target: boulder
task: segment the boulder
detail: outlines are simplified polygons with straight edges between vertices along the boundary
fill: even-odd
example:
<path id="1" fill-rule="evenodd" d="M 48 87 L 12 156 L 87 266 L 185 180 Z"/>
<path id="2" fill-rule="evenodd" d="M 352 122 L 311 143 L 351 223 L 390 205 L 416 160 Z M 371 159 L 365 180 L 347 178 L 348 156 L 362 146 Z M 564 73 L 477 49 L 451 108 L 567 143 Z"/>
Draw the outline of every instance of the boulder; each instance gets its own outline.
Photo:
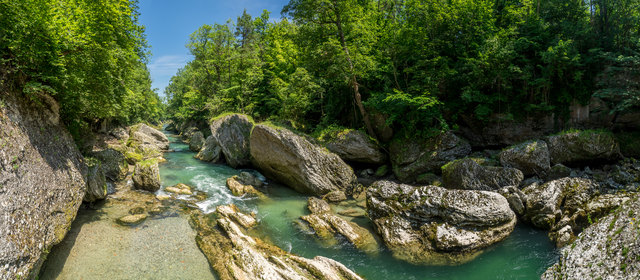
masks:
<path id="1" fill-rule="evenodd" d="M 517 215 L 521 216 L 525 214 L 526 206 L 526 196 L 521 190 L 516 187 L 512 186 L 508 186 L 497 191 L 506 198 L 511 208 Z"/>
<path id="2" fill-rule="evenodd" d="M 415 264 L 457 264 L 466 262 L 478 255 L 479 250 L 504 239 L 512 232 L 516 223 L 516 215 L 510 208 L 507 199 L 495 192 L 467 190 L 449 190 L 434 186 L 417 187 L 385 181 L 377 181 L 367 191 L 367 210 L 376 230 L 396 258 Z"/>
<path id="3" fill-rule="evenodd" d="M 206 139 L 201 149 L 195 157 L 200 160 L 207 162 L 220 162 L 222 159 L 222 150 L 215 137 L 209 135 Z"/>
<path id="4" fill-rule="evenodd" d="M 158 162 L 152 159 L 151 160 L 147 160 L 136 163 L 133 175 L 132 177 L 135 188 L 152 192 L 154 192 L 160 189 L 161 185 Z"/>
<path id="5" fill-rule="evenodd" d="M 338 202 L 343 201 L 347 199 L 346 194 L 342 191 L 332 191 L 323 196 L 323 200 L 324 199 L 330 202 Z"/>
<path id="6" fill-rule="evenodd" d="M 256 226 L 258 222 L 255 218 L 255 214 L 253 215 L 248 215 L 241 212 L 233 203 L 229 205 L 221 205 L 216 207 L 216 212 L 224 217 L 232 220 L 246 229 Z"/>
<path id="7" fill-rule="evenodd" d="M 59 123 L 58 106 L 54 99 L 47 95 L 35 93 L 31 96 L 39 102 L 23 97 L 22 92 L 6 91 L 6 85 L 0 87 L 0 279 L 35 279 L 40 266 L 53 246 L 61 242 L 70 228 L 86 192 L 87 167 L 80 152 L 66 128 Z"/>
<path id="8" fill-rule="evenodd" d="M 213 136 L 219 144 L 226 160 L 227 164 L 234 168 L 245 166 L 248 166 L 251 162 L 249 147 L 249 141 L 252 129 L 254 125 L 252 120 L 248 116 L 240 114 L 230 114 L 216 118 L 211 122 L 210 127 Z"/>
<path id="9" fill-rule="evenodd" d="M 164 191 L 168 192 L 181 195 L 192 195 L 193 193 L 192 189 L 191 187 L 187 185 L 182 183 L 179 183 L 175 185 L 170 187 L 166 187 Z"/>
<path id="10" fill-rule="evenodd" d="M 251 135 L 251 153 L 253 164 L 264 174 L 300 192 L 320 196 L 335 190 L 345 190 L 355 185 L 356 177 L 351 168 L 338 156 L 294 133 L 284 128 L 273 127 L 269 125 L 262 124 L 255 126 Z"/>
<path id="11" fill-rule="evenodd" d="M 87 182 L 86 191 L 83 200 L 85 202 L 92 202 L 106 198 L 107 194 L 107 187 L 106 178 L 100 161 L 96 159 L 92 158 L 85 158 L 88 167 Z"/>
<path id="12" fill-rule="evenodd" d="M 514 168 L 493 167 L 489 166 L 482 166 L 469 157 L 451 162 L 442 167 L 442 179 L 443 184 L 446 188 L 455 189 L 480 190 L 497 190 L 503 187 L 510 186 L 518 186 L 522 181 L 524 177 L 521 171 Z"/>
<path id="13" fill-rule="evenodd" d="M 189 149 L 194 152 L 199 152 L 202 148 L 204 145 L 205 139 L 202 133 L 203 132 L 198 131 L 193 134 L 190 139 L 189 144 Z"/>
<path id="14" fill-rule="evenodd" d="M 550 136 L 546 138 L 550 154 L 550 159 L 552 164 L 560 163 L 569 165 L 586 163 L 591 162 L 601 163 L 603 161 L 612 161 L 618 159 L 620 155 L 619 145 L 612 133 L 601 131 L 576 131 Z"/>
<path id="15" fill-rule="evenodd" d="M 409 138 L 405 139 L 397 138 L 393 140 L 390 145 L 390 155 L 393 171 L 397 178 L 404 182 L 414 182 L 419 175 L 431 172 L 440 173 L 441 166 L 451 161 L 468 155 L 471 151 L 471 147 L 468 142 L 449 131 L 432 138 L 425 140 L 414 138 Z"/>
<path id="16" fill-rule="evenodd" d="M 628 198 L 617 210 L 585 229 L 571 246 L 565 247 L 559 255 L 560 259 L 542 275 L 541 279 L 546 280 L 573 279 L 577 280 L 584 279 L 638 279 L 640 273 L 640 246 L 638 236 L 640 229 L 640 200 L 636 194 Z"/>
<path id="17" fill-rule="evenodd" d="M 330 139 L 326 141 L 326 147 L 332 152 L 341 157 L 344 161 L 371 164 L 384 164 L 387 158 L 376 142 L 363 132 L 356 130 L 344 130 L 333 135 Z"/>
<path id="18" fill-rule="evenodd" d="M 145 154 L 159 154 L 163 151 L 167 151 L 169 148 L 169 141 L 166 135 L 165 135 L 160 131 L 153 128 L 145 124 L 138 124 L 131 127 L 130 130 L 129 146 Z"/>
<path id="19" fill-rule="evenodd" d="M 317 212 L 301 217 L 301 219 L 308 223 L 314 231 L 317 236 L 322 239 L 327 246 L 335 246 L 338 242 L 337 236 L 339 235 L 343 237 L 356 248 L 368 254 L 377 254 L 379 251 L 379 245 L 370 231 L 352 222 L 343 219 L 328 211 L 324 211 L 322 212 Z"/>
<path id="20" fill-rule="evenodd" d="M 570 176 L 572 172 L 571 168 L 568 167 L 562 164 L 554 164 L 548 172 L 546 178 L 547 181 L 550 181 L 567 177 L 571 177 Z"/>
<path id="21" fill-rule="evenodd" d="M 271 279 L 275 280 L 296 279 L 332 279 L 359 280 L 363 279 L 343 265 L 331 259 L 318 256 L 312 259 L 303 258 L 287 252 L 260 239 L 249 236 L 243 226 L 237 222 L 235 218 L 230 218 L 234 212 L 239 213 L 236 208 L 230 207 L 222 208 L 218 207 L 217 211 L 220 217 L 215 224 L 209 224 L 210 218 L 201 213 L 195 212 L 191 217 L 191 224 L 196 228 L 197 234 L 196 241 L 200 249 L 208 259 L 212 268 L 216 273 L 219 279 L 225 280 L 238 279 Z"/>
<path id="22" fill-rule="evenodd" d="M 130 226 L 137 225 L 141 223 L 148 218 L 148 214 L 143 213 L 139 213 L 141 214 L 133 214 L 124 216 L 117 219 L 117 223 L 126 226 Z"/>
<path id="23" fill-rule="evenodd" d="M 92 152 L 91 155 L 100 161 L 103 170 L 106 178 L 114 182 L 119 181 L 125 178 L 128 171 L 128 167 L 125 155 L 121 152 L 114 149 L 109 148 L 101 150 Z"/>
<path id="24" fill-rule="evenodd" d="M 499 156 L 500 158 L 500 163 L 505 167 L 515 168 L 521 171 L 525 176 L 536 175 L 540 177 L 544 177 L 546 173 L 550 168 L 550 162 L 549 151 L 547 145 L 544 141 L 530 141 L 510 147 L 502 151 Z"/>
<path id="25" fill-rule="evenodd" d="M 115 127 L 109 131 L 109 135 L 113 136 L 116 139 L 124 143 L 128 140 L 129 136 L 129 130 L 128 132 L 127 128 L 121 127 Z"/>

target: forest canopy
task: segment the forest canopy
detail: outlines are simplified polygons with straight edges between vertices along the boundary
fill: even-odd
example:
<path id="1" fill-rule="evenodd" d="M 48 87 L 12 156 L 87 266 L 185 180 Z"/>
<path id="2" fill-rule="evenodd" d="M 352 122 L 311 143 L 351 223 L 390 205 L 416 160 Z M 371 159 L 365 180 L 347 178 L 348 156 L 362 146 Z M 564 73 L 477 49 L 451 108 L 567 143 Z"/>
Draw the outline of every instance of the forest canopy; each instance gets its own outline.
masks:
<path id="1" fill-rule="evenodd" d="M 11 82 L 12 86 L 21 88 L 23 93 L 36 101 L 39 94 L 50 94 L 60 103 L 62 119 L 76 137 L 96 125 L 112 122 L 123 124 L 143 121 L 158 122 L 162 118 L 163 105 L 156 92 L 151 89 L 151 81 L 146 64 L 149 55 L 143 27 L 138 23 L 137 0 L 113 0 L 99 1 L 65 0 L 52 1 L 42 0 L 0 0 L 0 63 L 4 87 Z"/>
<path id="2" fill-rule="evenodd" d="M 174 76 L 166 89 L 169 115 L 176 121 L 196 120 L 205 121 L 224 112 L 242 112 L 260 120 L 286 120 L 299 129 L 313 131 L 336 125 L 367 129 L 371 135 L 370 122 L 371 115 L 384 115 L 392 127 L 412 131 L 437 131 L 454 127 L 463 119 L 485 120 L 498 116 L 504 119 L 515 119 L 542 114 L 567 115 L 570 104 L 586 104 L 594 94 L 610 103 L 614 112 L 637 109 L 640 104 L 640 83 L 637 73 L 640 68 L 640 0 L 446 0 L 291 0 L 282 10 L 283 19 L 273 20 L 267 10 L 257 18 L 245 12 L 234 21 L 204 25 L 192 34 L 187 46 L 194 58 Z"/>

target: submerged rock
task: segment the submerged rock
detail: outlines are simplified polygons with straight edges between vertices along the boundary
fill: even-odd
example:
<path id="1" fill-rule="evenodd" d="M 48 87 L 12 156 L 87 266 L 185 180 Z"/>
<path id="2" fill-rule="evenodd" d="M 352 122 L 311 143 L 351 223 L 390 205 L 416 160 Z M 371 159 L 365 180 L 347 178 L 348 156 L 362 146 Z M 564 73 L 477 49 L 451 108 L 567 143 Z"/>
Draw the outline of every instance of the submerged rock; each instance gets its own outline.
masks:
<path id="1" fill-rule="evenodd" d="M 300 192 L 320 196 L 335 190 L 344 190 L 355 185 L 356 177 L 351 168 L 336 155 L 316 145 L 286 129 L 261 124 L 255 126 L 251 135 L 251 154 L 254 165 L 264 174 Z"/>
<path id="2" fill-rule="evenodd" d="M 640 242 L 638 238 L 640 230 L 640 201 L 636 194 L 623 203 L 619 204 L 619 208 L 609 215 L 587 228 L 579 235 L 577 240 L 570 246 L 565 247 L 560 255 L 560 260 L 543 274 L 541 279 L 546 280 L 574 279 L 578 280 L 585 279 L 637 279 L 640 274 Z"/>
<path id="3" fill-rule="evenodd" d="M 480 190 L 497 190 L 503 187 L 510 186 L 518 186 L 522 181 L 524 177 L 521 171 L 513 168 L 509 168 L 486 166 L 482 166 L 469 157 L 451 162 L 442 167 L 443 180 L 443 184 L 446 188 L 455 189 Z"/>
<path id="4" fill-rule="evenodd" d="M 620 158 L 620 153 L 619 146 L 612 133 L 600 131 L 576 131 L 547 137 L 546 141 L 549 149 L 551 163 L 574 164 L 602 161 L 610 161 Z"/>
<path id="5" fill-rule="evenodd" d="M 54 99 L 47 95 L 33 94 L 38 102 L 24 98 L 21 92 L 10 92 L 5 85 L 0 95 L 0 279 L 34 279 L 41 265 L 52 246 L 62 241 L 75 217 L 85 195 L 87 168 L 79 151 L 71 136 L 63 125 L 59 123 L 58 106 Z"/>
<path id="6" fill-rule="evenodd" d="M 414 138 L 406 139 L 396 139 L 391 142 L 390 147 L 390 154 L 393 172 L 400 181 L 407 182 L 414 182 L 418 176 L 425 173 L 434 172 L 439 173 L 441 166 L 451 161 L 468 155 L 471 151 L 471 147 L 467 141 L 457 136 L 451 132 L 447 132 L 426 140 L 422 140 Z"/>
<path id="7" fill-rule="evenodd" d="M 327 245 L 332 246 L 338 243 L 336 238 L 338 234 L 345 238 L 358 249 L 371 254 L 377 254 L 379 250 L 379 246 L 373 235 L 366 229 L 352 222 L 347 221 L 333 214 L 330 207 L 326 201 L 312 197 L 308 202 L 308 209 L 312 212 L 310 215 L 302 216 L 301 219 L 307 222 L 314 230 L 317 236 L 321 238 Z"/>
<path id="8" fill-rule="evenodd" d="M 227 164 L 234 168 L 245 166 L 247 166 L 251 163 L 251 159 L 249 149 L 249 141 L 252 129 L 254 125 L 252 120 L 248 116 L 240 114 L 229 114 L 215 119 L 211 122 L 210 127 L 213 136 L 217 141 L 226 160 Z"/>
<path id="9" fill-rule="evenodd" d="M 218 211 L 221 217 L 214 222 L 219 226 L 212 225 L 207 217 L 199 213 L 192 214 L 191 220 L 198 233 L 196 240 L 198 245 L 209 261 L 212 267 L 216 271 L 219 278 L 223 280 L 240 279 L 334 279 L 358 280 L 363 279 L 341 264 L 331 259 L 319 256 L 312 259 L 302 258 L 286 252 L 257 238 L 248 236 L 242 226 L 229 217 L 227 210 L 238 213 L 237 208 L 229 207 L 222 210 L 223 214 Z"/>
<path id="10" fill-rule="evenodd" d="M 83 201 L 88 202 L 92 202 L 106 198 L 107 194 L 107 187 L 106 178 L 102 168 L 102 164 L 97 159 L 91 158 L 86 158 L 86 162 L 88 167 L 87 182 L 86 191 L 84 196 Z"/>
<path id="11" fill-rule="evenodd" d="M 544 177 L 546 173 L 550 168 L 550 160 L 549 151 L 547 145 L 544 141 L 530 141 L 513 146 L 501 152 L 499 156 L 500 158 L 500 163 L 505 167 L 515 168 L 521 171 L 525 176 L 536 175 L 540 177 Z"/>
<path id="12" fill-rule="evenodd" d="M 417 187 L 385 181 L 378 181 L 367 190 L 367 210 L 375 228 L 395 257 L 416 264 L 457 264 L 466 262 L 477 256 L 479 250 L 504 239 L 512 232 L 516 223 L 516 215 L 510 208 L 506 199 L 498 193 L 482 191 L 464 190 L 449 190 L 434 186 Z"/>
<path id="13" fill-rule="evenodd" d="M 363 132 L 356 130 L 344 130 L 331 137 L 331 139 L 327 141 L 326 145 L 329 150 L 341 157 L 345 161 L 369 164 L 384 164 L 387 158 L 375 141 L 371 139 L 368 135 Z"/>
<path id="14" fill-rule="evenodd" d="M 204 144 L 205 140 L 204 136 L 203 136 L 202 132 L 198 131 L 191 136 L 189 143 L 189 149 L 194 152 L 199 152 L 202 148 Z"/>
<path id="15" fill-rule="evenodd" d="M 184 195 L 192 195 L 193 193 L 192 188 L 186 184 L 180 183 L 173 186 L 165 188 L 165 191 L 172 193 Z"/>
<path id="16" fill-rule="evenodd" d="M 201 149 L 195 157 L 200 160 L 207 162 L 214 162 L 214 163 L 222 161 L 222 150 L 215 137 L 209 135 L 206 139 Z"/>
<path id="17" fill-rule="evenodd" d="M 134 188 L 154 192 L 160 189 L 161 185 L 158 162 L 152 159 L 153 160 L 147 160 L 136 163 L 134 172 L 132 177 L 134 184 Z"/>
<path id="18" fill-rule="evenodd" d="M 246 194 L 251 194 L 256 195 L 260 197 L 264 197 L 264 195 L 260 192 L 255 189 L 252 185 L 248 185 L 242 184 L 239 180 L 238 176 L 232 176 L 226 180 L 226 185 L 231 191 L 234 196 L 242 196 Z"/>
<path id="19" fill-rule="evenodd" d="M 137 225 L 141 223 L 148 218 L 148 214 L 143 213 L 139 213 L 141 214 L 133 214 L 125 216 L 122 217 L 117 219 L 117 222 L 122 225 L 129 226 Z"/>

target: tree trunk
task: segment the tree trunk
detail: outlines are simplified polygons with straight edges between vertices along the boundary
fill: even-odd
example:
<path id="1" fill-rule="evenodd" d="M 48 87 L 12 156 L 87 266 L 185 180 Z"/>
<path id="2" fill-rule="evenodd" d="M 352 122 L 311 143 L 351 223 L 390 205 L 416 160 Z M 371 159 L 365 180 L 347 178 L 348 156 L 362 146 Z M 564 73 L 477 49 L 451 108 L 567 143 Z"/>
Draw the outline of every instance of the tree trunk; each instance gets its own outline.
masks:
<path id="1" fill-rule="evenodd" d="M 351 85 L 354 91 L 354 97 L 357 106 L 362 116 L 366 128 L 369 135 L 377 139 L 377 136 L 374 131 L 370 121 L 367 113 L 362 103 L 361 96 L 359 92 L 359 86 L 355 72 L 355 68 L 351 58 L 349 52 L 344 35 L 341 22 L 341 18 L 340 13 L 337 6 L 337 0 L 333 1 L 334 6 L 334 10 L 336 15 L 336 19 L 335 23 L 338 30 L 339 39 L 349 65 Z"/>

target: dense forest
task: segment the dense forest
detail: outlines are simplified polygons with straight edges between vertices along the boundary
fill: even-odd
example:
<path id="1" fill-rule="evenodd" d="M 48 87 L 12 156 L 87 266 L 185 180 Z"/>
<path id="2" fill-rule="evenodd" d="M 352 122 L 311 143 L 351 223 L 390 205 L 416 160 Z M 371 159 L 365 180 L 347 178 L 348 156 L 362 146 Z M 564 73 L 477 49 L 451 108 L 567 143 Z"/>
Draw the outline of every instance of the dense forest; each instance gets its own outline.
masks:
<path id="1" fill-rule="evenodd" d="M 430 132 L 455 128 L 462 118 L 480 120 L 495 118 L 513 120 L 544 114 L 567 115 L 570 104 L 586 104 L 594 95 L 611 104 L 611 114 L 636 108 L 640 105 L 640 52 L 640 0 L 479 0 L 292 0 L 282 10 L 283 18 L 274 20 L 267 11 L 258 17 L 253 17 L 245 12 L 234 21 L 202 26 L 192 34 L 187 46 L 194 58 L 174 76 L 166 90 L 169 114 L 175 121 L 196 120 L 205 121 L 224 112 L 242 112 L 260 120 L 285 120 L 295 128 L 309 132 L 318 132 L 336 125 L 366 129 L 372 137 L 371 115 L 385 115 L 387 123 L 400 130 Z"/>
<path id="2" fill-rule="evenodd" d="M 43 94 L 52 96 L 59 102 L 62 119 L 77 139 L 88 131 L 109 123 L 128 124 L 142 121 L 157 122 L 163 117 L 163 105 L 156 92 L 151 89 L 151 79 L 146 65 L 149 55 L 143 27 L 138 23 L 137 0 L 86 1 L 66 0 L 55 1 L 39 0 L 27 0 L 21 1 L 1 0 L 0 5 L 0 84 L 4 92 L 10 88 L 21 91 L 35 102 L 39 102 Z"/>

